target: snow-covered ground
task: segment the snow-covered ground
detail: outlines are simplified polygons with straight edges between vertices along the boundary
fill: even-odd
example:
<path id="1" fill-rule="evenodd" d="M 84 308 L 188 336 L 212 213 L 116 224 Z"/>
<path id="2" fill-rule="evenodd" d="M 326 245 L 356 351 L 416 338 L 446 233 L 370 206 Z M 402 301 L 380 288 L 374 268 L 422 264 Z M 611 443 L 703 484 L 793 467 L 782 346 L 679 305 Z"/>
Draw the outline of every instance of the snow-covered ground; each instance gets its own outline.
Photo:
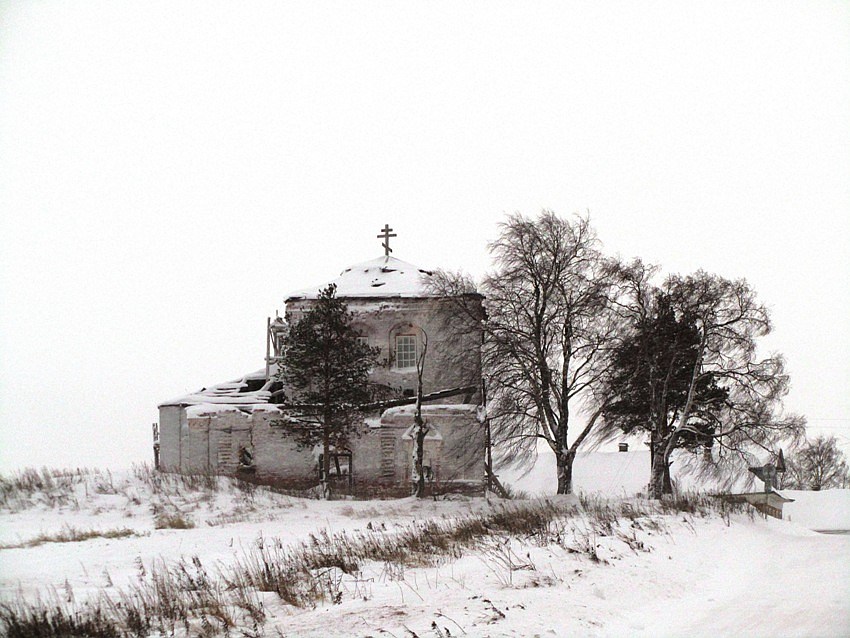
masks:
<path id="1" fill-rule="evenodd" d="M 850 490 L 844 489 L 832 489 L 817 492 L 789 490 L 781 490 L 782 495 L 795 500 L 786 504 L 783 509 L 784 519 L 806 527 L 813 530 L 850 533 Z"/>
<path id="2" fill-rule="evenodd" d="M 649 478 L 650 454 L 648 449 L 628 452 L 604 452 L 578 453 L 573 465 L 573 484 L 575 493 L 600 494 L 610 497 L 630 497 L 644 491 Z M 551 495 L 556 488 L 553 478 L 557 473 L 554 455 L 541 444 L 535 464 L 529 470 L 509 468 L 500 473 L 500 479 L 514 488 L 531 495 Z"/>
<path id="3" fill-rule="evenodd" d="M 357 577 L 341 574 L 341 601 L 305 610 L 286 605 L 273 593 L 260 594 L 269 620 L 256 631 L 264 635 L 307 636 L 830 636 L 850 636 L 850 535 L 824 535 L 808 529 L 850 529 L 850 490 L 836 490 L 820 493 L 787 493 L 795 502 L 787 505 L 791 522 L 742 515 L 718 516 L 648 514 L 633 520 L 623 518 L 613 533 L 606 533 L 581 514 L 564 523 L 562 541 L 541 543 L 532 538 L 492 537 L 457 560 L 444 560 L 436 567 L 394 568 L 382 563 L 365 563 Z M 0 518 L 0 601 L 54 598 L 78 603 L 104 592 L 117 594 L 160 565 L 196 556 L 211 575 L 225 569 L 264 543 L 296 544 L 322 529 L 351 532 L 368 528 L 395 530 L 414 521 L 455 518 L 504 506 L 499 501 L 480 499 L 321 502 L 288 497 L 259 488 L 246 492 L 221 479 L 216 490 L 188 489 L 178 483 L 155 486 L 144 476 L 99 474 L 82 477 L 71 489 L 47 499 L 37 491 L 31 498 L 11 503 Z M 113 534 L 77 542 L 37 542 L 59 534 L 92 530 Z M 155 529 L 158 516 L 178 514 L 196 526 L 189 529 Z M 562 506 L 577 500 L 561 499 Z"/>

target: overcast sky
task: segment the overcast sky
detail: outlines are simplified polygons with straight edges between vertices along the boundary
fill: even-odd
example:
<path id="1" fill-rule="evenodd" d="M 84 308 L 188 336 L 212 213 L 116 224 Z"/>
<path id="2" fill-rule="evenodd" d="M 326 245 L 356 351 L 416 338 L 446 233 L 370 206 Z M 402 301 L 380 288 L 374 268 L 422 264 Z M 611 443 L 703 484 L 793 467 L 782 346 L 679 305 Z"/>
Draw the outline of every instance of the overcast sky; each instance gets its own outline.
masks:
<path id="1" fill-rule="evenodd" d="M 345 2 L 44 2 L 0 2 L 0 471 L 28 465 L 120 467 L 151 458 L 150 427 L 163 400 L 263 367 L 265 322 L 290 291 L 329 280 L 349 265 L 382 254 L 377 233 L 388 222 L 398 234 L 394 255 L 423 267 L 461 268 L 479 276 L 490 266 L 486 246 L 507 212 L 537 213 L 544 207 L 565 215 L 588 210 L 607 251 L 658 263 L 668 272 L 713 271 L 732 278 L 746 277 L 773 311 L 776 329 L 765 346 L 785 353 L 794 386 L 786 404 L 809 418 L 811 431 L 850 438 L 850 9 L 847 2 Z"/>

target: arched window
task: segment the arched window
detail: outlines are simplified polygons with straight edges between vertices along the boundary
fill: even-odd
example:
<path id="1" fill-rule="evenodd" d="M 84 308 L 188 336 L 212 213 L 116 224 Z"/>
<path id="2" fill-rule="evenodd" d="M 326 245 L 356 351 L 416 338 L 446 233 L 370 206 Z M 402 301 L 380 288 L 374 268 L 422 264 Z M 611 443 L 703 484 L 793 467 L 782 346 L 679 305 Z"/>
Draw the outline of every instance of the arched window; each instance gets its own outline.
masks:
<path id="1" fill-rule="evenodd" d="M 397 370 L 412 370 L 416 368 L 418 358 L 421 353 L 422 343 L 422 332 L 420 328 L 411 323 L 402 323 L 393 327 L 390 332 L 390 346 L 392 350 L 392 367 Z"/>

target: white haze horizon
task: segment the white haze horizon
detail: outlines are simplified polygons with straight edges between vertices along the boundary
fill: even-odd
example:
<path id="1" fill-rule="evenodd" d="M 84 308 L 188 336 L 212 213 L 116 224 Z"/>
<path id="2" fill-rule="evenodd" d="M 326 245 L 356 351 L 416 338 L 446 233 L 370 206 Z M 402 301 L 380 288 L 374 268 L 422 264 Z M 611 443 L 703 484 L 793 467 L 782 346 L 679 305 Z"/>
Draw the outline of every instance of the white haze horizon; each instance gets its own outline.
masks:
<path id="1" fill-rule="evenodd" d="M 850 5 L 838 2 L 711 3 L 327 2 L 48 2 L 0 2 L 0 472 L 31 466 L 117 468 L 152 459 L 150 426 L 161 402 L 263 367 L 266 317 L 275 315 L 289 292 L 332 280 L 347 266 L 382 255 L 378 234 L 386 222 L 394 229 L 393 256 L 425 268 L 462 269 L 479 278 L 490 266 L 486 246 L 508 213 L 589 214 L 606 252 L 658 264 L 666 274 L 705 270 L 730 278 L 746 278 L 771 311 L 775 329 L 762 347 L 785 355 L 793 384 L 785 407 L 807 417 L 811 434 L 835 435 L 850 451 L 850 117 Z"/>

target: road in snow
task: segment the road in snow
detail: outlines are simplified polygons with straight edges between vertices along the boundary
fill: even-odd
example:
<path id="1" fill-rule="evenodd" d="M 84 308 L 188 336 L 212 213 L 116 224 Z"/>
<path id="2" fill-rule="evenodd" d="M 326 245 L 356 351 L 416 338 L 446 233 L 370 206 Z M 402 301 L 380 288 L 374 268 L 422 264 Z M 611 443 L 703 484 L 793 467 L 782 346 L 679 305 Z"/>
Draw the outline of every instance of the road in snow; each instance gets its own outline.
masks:
<path id="1" fill-rule="evenodd" d="M 632 611 L 627 622 L 611 624 L 608 629 L 611 635 L 636 636 L 850 636 L 850 535 L 823 535 L 771 519 L 727 528 L 715 528 L 700 532 L 700 550 L 707 553 L 699 562 L 678 555 L 674 562 L 685 566 L 692 576 L 685 595 L 677 599 L 659 599 L 640 609 Z M 648 578 L 658 578 L 657 572 Z"/>

